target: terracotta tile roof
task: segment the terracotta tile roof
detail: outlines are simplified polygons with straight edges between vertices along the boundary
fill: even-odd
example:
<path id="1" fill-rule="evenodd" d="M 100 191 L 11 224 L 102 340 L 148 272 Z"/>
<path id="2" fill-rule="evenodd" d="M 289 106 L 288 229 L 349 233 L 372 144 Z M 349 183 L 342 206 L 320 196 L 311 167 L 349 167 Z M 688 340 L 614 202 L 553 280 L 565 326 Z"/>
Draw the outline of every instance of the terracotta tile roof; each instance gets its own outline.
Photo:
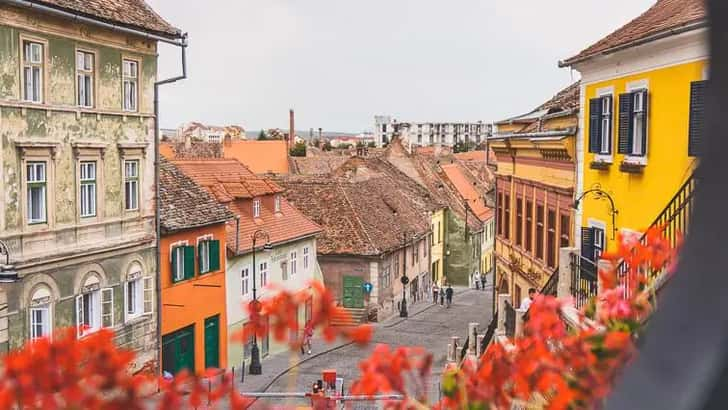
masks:
<path id="1" fill-rule="evenodd" d="M 560 91 L 554 96 L 530 112 L 514 117 L 496 122 L 499 125 L 523 124 L 522 128 L 519 129 L 513 133 L 519 133 L 536 132 L 540 130 L 541 124 L 545 116 L 553 114 L 574 112 L 580 108 L 580 80 L 573 83 Z"/>
<path id="2" fill-rule="evenodd" d="M 321 232 L 321 228 L 290 204 L 282 196 L 280 213 L 274 210 L 274 194 L 283 194 L 283 189 L 270 179 L 254 175 L 247 167 L 235 160 L 225 159 L 208 159 L 206 160 L 190 160 L 172 161 L 176 166 L 197 183 L 212 193 L 219 203 L 227 205 L 228 209 L 239 217 L 239 232 L 236 220 L 227 223 L 227 246 L 231 249 L 238 252 L 248 252 L 252 246 L 252 234 L 259 229 L 263 229 L 269 233 L 271 242 L 274 244 L 311 236 Z M 254 197 L 261 200 L 260 213 L 259 217 L 254 217 L 252 201 Z"/>
<path id="3" fill-rule="evenodd" d="M 182 34 L 180 30 L 174 27 L 167 22 L 142 0 L 30 0 L 31 2 L 70 12 L 78 13 L 85 16 L 106 22 L 117 24 L 130 28 L 139 29 L 172 38 L 179 38 Z"/>
<path id="4" fill-rule="evenodd" d="M 315 155 L 317 156 L 297 157 L 291 157 L 291 174 L 308 175 L 323 175 L 328 174 L 334 171 L 351 157 L 350 156 L 338 155 Z"/>
<path id="5" fill-rule="evenodd" d="M 162 159 L 160 163 L 160 212 L 161 224 L 163 231 L 169 232 L 220 223 L 235 217 L 225 206 L 218 203 L 209 192 L 197 184 L 166 159 Z"/>
<path id="6" fill-rule="evenodd" d="M 333 174 L 325 176 L 290 176 L 280 181 L 287 188 L 286 195 L 289 200 L 323 228 L 323 233 L 318 240 L 318 251 L 323 254 L 363 255 L 374 256 L 402 247 L 403 232 L 409 231 L 417 236 L 429 234 L 431 220 L 429 214 L 444 207 L 429 192 L 381 158 L 366 158 L 354 157 L 347 161 Z"/>
<path id="7" fill-rule="evenodd" d="M 561 66 L 567 66 L 602 53 L 607 52 L 616 47 L 625 46 L 633 42 L 649 38 L 651 36 L 671 31 L 683 27 L 706 21 L 706 6 L 704 0 L 658 0 L 650 9 L 612 33 L 582 51 L 578 54 L 560 63 Z"/>
<path id="8" fill-rule="evenodd" d="M 250 199 L 259 196 L 278 193 L 282 192 L 282 188 L 270 180 L 259 177 L 252 173 L 246 166 L 235 160 L 227 159 L 205 159 L 203 160 L 173 160 L 174 164 L 190 177 L 213 194 L 219 202 L 225 203 L 238 199 Z"/>
<path id="9" fill-rule="evenodd" d="M 477 183 L 473 178 L 467 176 L 467 171 L 464 171 L 459 164 L 455 163 L 441 165 L 443 171 L 460 195 L 480 221 L 484 222 L 491 210 L 486 206 L 484 196 L 476 189 Z"/>

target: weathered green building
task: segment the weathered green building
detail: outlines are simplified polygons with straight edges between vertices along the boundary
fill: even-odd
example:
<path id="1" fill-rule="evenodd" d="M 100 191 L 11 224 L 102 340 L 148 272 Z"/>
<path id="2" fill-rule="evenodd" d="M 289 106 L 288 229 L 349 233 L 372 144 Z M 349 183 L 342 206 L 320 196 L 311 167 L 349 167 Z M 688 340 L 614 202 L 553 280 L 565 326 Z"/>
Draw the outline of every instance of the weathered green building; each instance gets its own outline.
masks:
<path id="1" fill-rule="evenodd" d="M 158 345 L 157 329 L 154 155 L 154 86 L 157 70 L 157 43 L 159 39 L 175 41 L 183 35 L 158 16 L 141 0 L 116 0 L 95 3 L 66 0 L 0 0 L 0 187 L 0 241 L 6 245 L 10 263 L 0 266 L 0 348 L 5 351 L 22 346 L 27 340 L 57 334 L 59 328 L 79 326 L 78 338 L 104 327 L 114 328 L 119 345 L 138 352 L 136 367 L 156 364 Z"/>

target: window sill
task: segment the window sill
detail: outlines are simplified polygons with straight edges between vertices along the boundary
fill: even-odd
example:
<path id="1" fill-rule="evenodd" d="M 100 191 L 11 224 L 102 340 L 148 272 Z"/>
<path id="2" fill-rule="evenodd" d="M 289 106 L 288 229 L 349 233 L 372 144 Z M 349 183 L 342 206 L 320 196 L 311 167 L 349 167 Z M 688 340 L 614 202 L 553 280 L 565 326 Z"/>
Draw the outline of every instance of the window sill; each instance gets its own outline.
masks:
<path id="1" fill-rule="evenodd" d="M 611 161 L 607 162 L 603 160 L 595 160 L 590 163 L 589 167 L 590 169 L 599 170 L 608 170 L 611 166 L 612 165 Z"/>
<path id="2" fill-rule="evenodd" d="M 625 173 L 636 174 L 642 174 L 646 164 L 634 161 L 624 160 L 620 165 L 620 171 Z"/>
<path id="3" fill-rule="evenodd" d="M 152 314 L 145 314 L 141 313 L 134 316 L 125 318 L 124 325 L 132 325 L 140 323 L 145 321 L 152 316 L 150 315 Z"/>

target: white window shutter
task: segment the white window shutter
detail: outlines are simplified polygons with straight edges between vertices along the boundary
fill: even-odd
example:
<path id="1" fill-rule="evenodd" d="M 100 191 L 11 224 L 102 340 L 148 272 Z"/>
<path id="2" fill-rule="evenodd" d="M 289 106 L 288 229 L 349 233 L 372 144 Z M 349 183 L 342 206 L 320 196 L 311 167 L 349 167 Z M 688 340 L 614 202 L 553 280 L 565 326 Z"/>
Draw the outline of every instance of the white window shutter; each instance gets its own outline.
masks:
<path id="1" fill-rule="evenodd" d="M 76 316 L 77 336 L 80 338 L 83 334 L 84 330 L 83 328 L 84 324 L 84 320 L 83 316 L 84 312 L 83 305 L 83 295 L 77 295 L 76 298 Z"/>
<path id="2" fill-rule="evenodd" d="M 154 286 L 155 284 L 154 277 L 150 276 L 143 278 L 143 286 L 144 284 L 143 293 L 143 313 L 146 315 L 152 315 L 154 308 Z"/>
<path id="3" fill-rule="evenodd" d="M 105 288 L 101 290 L 101 311 L 102 309 L 101 316 L 102 321 L 101 326 L 104 327 L 113 327 L 113 288 Z"/>
<path id="4" fill-rule="evenodd" d="M 124 301 L 123 302 L 123 307 L 122 311 L 125 319 L 125 321 L 131 319 L 128 317 L 128 313 L 129 289 L 128 282 L 122 282 L 123 288 Z"/>

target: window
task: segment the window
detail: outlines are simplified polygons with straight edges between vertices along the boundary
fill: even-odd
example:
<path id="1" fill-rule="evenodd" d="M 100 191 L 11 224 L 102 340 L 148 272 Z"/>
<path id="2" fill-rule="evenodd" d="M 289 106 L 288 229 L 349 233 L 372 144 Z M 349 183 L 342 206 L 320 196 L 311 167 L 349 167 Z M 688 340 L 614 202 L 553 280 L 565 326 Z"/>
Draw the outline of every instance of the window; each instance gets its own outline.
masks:
<path id="1" fill-rule="evenodd" d="M 267 262 L 262 262 L 259 264 L 260 280 L 261 287 L 265 287 L 267 285 L 268 281 L 268 266 Z"/>
<path id="2" fill-rule="evenodd" d="M 437 230 L 437 243 L 441 243 L 441 223 L 442 222 L 438 221 Z"/>
<path id="3" fill-rule="evenodd" d="M 250 283 L 249 285 L 250 275 L 249 269 L 250 268 L 246 267 L 242 269 L 241 277 L 242 279 L 242 295 L 245 295 L 244 296 L 248 294 L 250 290 Z"/>
<path id="4" fill-rule="evenodd" d="M 96 216 L 96 162 L 90 161 L 85 161 L 80 163 L 80 207 L 81 217 L 91 217 Z"/>
<path id="5" fill-rule="evenodd" d="M 254 199 L 253 202 L 253 216 L 256 218 L 260 217 L 260 200 L 258 199 Z"/>
<path id="6" fill-rule="evenodd" d="M 423 258 L 425 258 L 427 257 L 427 253 L 428 241 L 425 239 L 423 239 L 422 242 L 422 254 Z"/>
<path id="7" fill-rule="evenodd" d="M 609 154 L 611 150 L 611 132 L 612 124 L 611 120 L 612 110 L 612 96 L 603 96 L 601 99 L 601 118 L 600 131 L 601 135 L 600 146 L 600 154 Z"/>
<path id="8" fill-rule="evenodd" d="M 393 255 L 392 263 L 393 271 L 395 277 L 399 277 L 399 268 L 400 270 L 399 261 L 399 254 L 394 254 L 396 255 Z"/>
<path id="9" fill-rule="evenodd" d="M 275 195 L 274 202 L 274 208 L 276 213 L 281 212 L 281 199 L 280 195 Z"/>
<path id="10" fill-rule="evenodd" d="M 220 244 L 219 240 L 205 239 L 198 242 L 198 263 L 199 273 L 203 274 L 220 270 Z"/>
<path id="11" fill-rule="evenodd" d="M 701 156 L 704 137 L 705 115 L 705 100 L 707 81 L 702 81 L 696 81 L 691 83 L 690 104 L 688 146 L 688 156 Z"/>
<path id="12" fill-rule="evenodd" d="M 309 263 L 309 249 L 308 247 L 304 247 L 303 250 L 303 266 L 304 270 L 308 269 Z"/>
<path id="13" fill-rule="evenodd" d="M 194 260 L 195 252 L 193 246 L 182 245 L 184 246 L 178 246 L 173 248 L 171 253 L 172 277 L 172 281 L 173 283 L 189 279 L 194 277 Z"/>
<path id="14" fill-rule="evenodd" d="M 125 204 L 125 210 L 129 211 L 138 210 L 139 204 L 139 160 L 126 160 L 124 163 L 124 182 Z"/>
<path id="15" fill-rule="evenodd" d="M 606 95 L 597 98 L 589 99 L 590 106 L 589 152 L 605 155 L 611 155 L 612 125 L 612 95 Z"/>
<path id="16" fill-rule="evenodd" d="M 598 261 L 605 250 L 604 233 L 603 228 L 591 226 L 591 227 L 582 227 L 581 250 L 581 256 L 594 262 Z"/>
<path id="17" fill-rule="evenodd" d="M 29 162 L 26 164 L 27 204 L 27 215 L 28 223 L 42 223 L 46 222 L 46 185 L 47 183 L 46 162 Z"/>
<path id="18" fill-rule="evenodd" d="M 93 107 L 93 89 L 94 85 L 93 81 L 94 73 L 94 54 L 92 53 L 81 51 L 76 52 L 77 95 L 77 104 L 82 107 Z"/>
<path id="19" fill-rule="evenodd" d="M 543 260 L 544 254 L 544 209 L 543 205 L 537 205 L 536 210 L 536 257 Z"/>
<path id="20" fill-rule="evenodd" d="M 548 210 L 548 214 L 547 249 L 547 266 L 554 268 L 556 263 L 556 212 L 551 209 Z"/>
<path id="21" fill-rule="evenodd" d="M 113 288 L 91 290 L 76 297 L 77 321 L 78 333 L 79 337 L 92 333 L 98 330 L 102 327 L 113 327 Z"/>
<path id="22" fill-rule="evenodd" d="M 620 95 L 619 108 L 619 126 L 618 153 L 634 156 L 646 156 L 647 146 L 648 99 L 649 95 L 647 90 L 643 89 Z"/>
<path id="23" fill-rule="evenodd" d="M 510 217 L 510 195 L 506 194 L 504 196 L 504 222 L 503 220 L 504 226 L 504 235 L 505 239 L 510 239 L 510 226 L 511 222 Z"/>
<path id="24" fill-rule="evenodd" d="M 216 134 L 212 134 L 214 135 L 208 135 L 208 142 L 211 143 L 219 143 L 221 140 L 221 136 Z"/>
<path id="25" fill-rule="evenodd" d="M 525 248 L 527 252 L 532 252 L 532 244 L 533 212 L 533 205 L 532 201 L 526 201 L 526 205 L 525 234 Z"/>
<path id="26" fill-rule="evenodd" d="M 523 213 L 523 202 L 522 198 L 517 198 L 516 205 L 516 246 L 522 246 L 522 242 Z"/>
<path id="27" fill-rule="evenodd" d="M 44 305 L 42 306 L 34 307 L 30 308 L 30 339 L 34 340 L 45 337 L 49 337 L 51 335 L 50 316 L 50 305 Z"/>
<path id="28" fill-rule="evenodd" d="M 282 280 L 288 280 L 288 264 L 286 261 L 282 261 L 280 264 L 281 270 Z"/>
<path id="29" fill-rule="evenodd" d="M 570 245 L 570 217 L 566 214 L 562 214 L 560 217 L 560 245 L 559 243 L 560 248 L 569 247 Z"/>
<path id="30" fill-rule="evenodd" d="M 497 204 L 497 235 L 503 235 L 503 193 L 498 193 Z"/>
<path id="31" fill-rule="evenodd" d="M 37 42 L 27 41 L 23 41 L 23 79 L 24 83 L 23 98 L 25 101 L 39 103 L 43 101 L 43 75 L 44 55 L 43 44 Z"/>
<path id="32" fill-rule="evenodd" d="M 135 278 L 137 279 L 130 280 L 126 282 L 125 291 L 125 312 L 127 320 L 135 318 L 141 315 L 145 307 L 144 304 L 144 284 L 142 278 Z"/>
<path id="33" fill-rule="evenodd" d="M 417 135 L 417 140 L 418 144 L 421 144 L 422 142 L 422 135 L 420 134 Z"/>
<path id="34" fill-rule="evenodd" d="M 412 266 L 415 266 L 419 259 L 419 249 L 418 244 L 414 243 L 413 242 L 412 249 Z"/>
<path id="35" fill-rule="evenodd" d="M 138 110 L 138 61 L 123 59 L 123 106 L 124 111 L 134 112 Z"/>
<path id="36" fill-rule="evenodd" d="M 294 251 L 290 253 L 290 275 L 293 276 L 297 273 L 297 253 L 298 252 Z"/>
<path id="37" fill-rule="evenodd" d="M 390 266 L 386 266 L 383 270 L 381 276 L 381 289 L 388 289 L 391 285 L 391 275 Z"/>

